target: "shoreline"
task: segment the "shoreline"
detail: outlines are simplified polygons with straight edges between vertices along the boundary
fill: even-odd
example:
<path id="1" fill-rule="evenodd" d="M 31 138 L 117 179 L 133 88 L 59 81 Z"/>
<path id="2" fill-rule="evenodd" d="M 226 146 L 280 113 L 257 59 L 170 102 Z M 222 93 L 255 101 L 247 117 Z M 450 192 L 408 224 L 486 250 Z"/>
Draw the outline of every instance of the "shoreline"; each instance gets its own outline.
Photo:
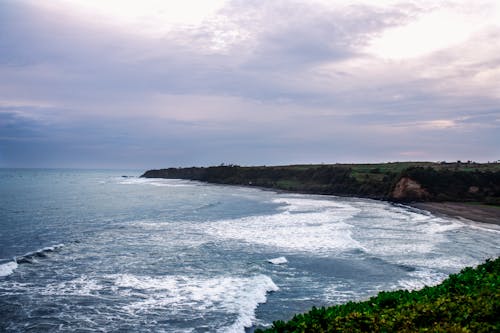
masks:
<path id="1" fill-rule="evenodd" d="M 347 198 L 353 198 L 368 199 L 385 202 L 402 204 L 411 207 L 430 212 L 435 215 L 440 215 L 475 222 L 495 225 L 500 226 L 500 206 L 493 206 L 480 203 L 462 202 L 408 202 L 397 202 L 382 198 L 366 196 L 325 194 L 296 190 L 289 190 L 277 188 L 246 184 L 229 184 L 205 181 L 195 180 L 203 183 L 221 186 L 234 186 L 278 193 L 329 196 L 333 196 Z"/>
<path id="2" fill-rule="evenodd" d="M 481 204 L 462 202 L 415 202 L 408 204 L 409 206 L 428 211 L 435 215 L 444 215 L 450 217 L 468 220 L 481 223 L 492 224 L 500 226 L 500 207 Z"/>
<path id="3" fill-rule="evenodd" d="M 312 195 L 334 196 L 344 198 L 353 198 L 368 199 L 387 202 L 390 203 L 397 203 L 427 211 L 435 215 L 440 215 L 455 218 L 469 220 L 469 221 L 496 225 L 500 227 L 500 207 L 488 205 L 480 203 L 460 202 L 413 202 L 409 203 L 397 202 L 381 198 L 371 197 L 366 197 L 351 195 L 339 195 L 323 194 L 288 190 L 276 188 L 251 185 L 225 184 L 221 184 L 209 182 L 205 182 L 203 183 L 225 186 L 232 186 L 250 188 L 265 191 L 269 191 L 277 193 L 299 194 Z"/>
<path id="4" fill-rule="evenodd" d="M 430 212 L 434 215 L 440 216 L 439 215 L 463 220 L 500 226 L 500 207 L 480 203 L 460 202 L 414 202 L 408 203 L 396 202 L 389 200 L 380 198 L 356 196 L 352 195 L 338 195 L 324 194 L 287 190 L 277 188 L 249 185 L 225 184 L 206 182 L 204 183 L 225 186 L 233 186 L 249 188 L 265 191 L 270 191 L 278 193 L 298 194 L 328 196 L 334 196 L 344 198 L 353 198 L 368 199 L 385 202 L 402 204 L 411 207 Z"/>

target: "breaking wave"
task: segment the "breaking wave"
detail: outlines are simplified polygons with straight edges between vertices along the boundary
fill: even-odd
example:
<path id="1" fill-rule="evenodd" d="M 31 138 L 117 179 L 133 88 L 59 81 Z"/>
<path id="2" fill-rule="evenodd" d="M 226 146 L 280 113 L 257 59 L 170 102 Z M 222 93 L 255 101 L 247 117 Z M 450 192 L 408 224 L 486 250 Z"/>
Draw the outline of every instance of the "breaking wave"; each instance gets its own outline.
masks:
<path id="1" fill-rule="evenodd" d="M 27 263 L 29 264 L 33 263 L 38 259 L 47 257 L 49 253 L 53 252 L 60 249 L 60 248 L 64 247 L 64 244 L 58 244 L 53 246 L 45 247 L 43 248 L 35 251 L 29 252 L 21 256 L 18 256 L 14 258 L 15 262 L 18 264 L 23 264 Z"/>
<path id="2" fill-rule="evenodd" d="M 242 332 L 247 327 L 251 327 L 255 321 L 255 310 L 259 304 L 266 302 L 266 293 L 279 290 L 269 276 L 259 275 L 251 277 L 231 277 L 227 276 L 205 279 L 182 276 L 149 277 L 125 274 L 112 276 L 115 285 L 121 293 L 142 293 L 144 298 L 126 306 L 126 310 L 136 314 L 146 313 L 151 309 L 165 308 L 170 310 L 174 305 L 177 312 L 181 312 L 184 308 L 206 312 L 217 311 L 237 315 L 236 320 L 226 327 L 220 328 L 219 331 L 230 332 Z"/>
<path id="3" fill-rule="evenodd" d="M 281 204 L 280 211 L 276 214 L 245 217 L 237 219 L 221 220 L 205 224 L 206 232 L 214 236 L 226 239 L 233 239 L 242 240 L 249 243 L 255 243 L 293 252 L 314 252 L 318 254 L 324 254 L 362 247 L 360 243 L 352 238 L 352 225 L 346 222 L 360 211 L 351 205 L 333 201 L 308 199 L 290 197 L 272 200 L 276 203 Z"/>
<path id="4" fill-rule="evenodd" d="M 4 263 L 0 264 L 0 277 L 4 277 L 9 275 L 13 273 L 14 271 L 18 266 L 17 262 L 13 261 L 11 261 Z"/>
<path id="5" fill-rule="evenodd" d="M 119 184 L 126 185 L 148 185 L 160 187 L 189 187 L 194 186 L 199 183 L 193 181 L 176 179 L 169 179 L 151 178 L 147 178 L 129 177 L 127 178 L 120 178 L 118 181 Z"/>

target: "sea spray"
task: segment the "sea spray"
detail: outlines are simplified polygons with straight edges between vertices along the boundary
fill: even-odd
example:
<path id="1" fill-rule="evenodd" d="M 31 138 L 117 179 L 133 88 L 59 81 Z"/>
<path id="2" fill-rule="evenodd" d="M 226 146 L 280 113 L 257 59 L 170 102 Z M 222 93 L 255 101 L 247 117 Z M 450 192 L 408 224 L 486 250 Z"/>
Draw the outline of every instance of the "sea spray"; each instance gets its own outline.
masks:
<path id="1" fill-rule="evenodd" d="M 11 261 L 4 263 L 0 264 L 0 277 L 4 277 L 9 275 L 13 273 L 14 271 L 18 266 L 17 262 L 13 261 Z"/>

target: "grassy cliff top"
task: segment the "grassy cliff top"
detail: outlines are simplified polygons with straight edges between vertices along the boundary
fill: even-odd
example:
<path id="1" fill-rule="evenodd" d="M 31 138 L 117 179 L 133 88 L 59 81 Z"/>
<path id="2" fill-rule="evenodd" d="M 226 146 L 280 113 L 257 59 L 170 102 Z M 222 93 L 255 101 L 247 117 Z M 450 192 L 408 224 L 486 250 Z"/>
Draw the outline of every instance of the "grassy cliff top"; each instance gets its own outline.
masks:
<path id="1" fill-rule="evenodd" d="M 197 180 L 220 184 L 249 185 L 305 193 L 352 196 L 408 202 L 413 201 L 472 201 L 500 205 L 500 163 L 455 162 L 451 163 L 415 162 L 395 162 L 393 163 L 365 164 L 325 164 L 270 166 L 250 166 L 224 165 L 208 167 L 174 168 L 147 171 L 142 177 L 155 178 L 175 178 Z"/>

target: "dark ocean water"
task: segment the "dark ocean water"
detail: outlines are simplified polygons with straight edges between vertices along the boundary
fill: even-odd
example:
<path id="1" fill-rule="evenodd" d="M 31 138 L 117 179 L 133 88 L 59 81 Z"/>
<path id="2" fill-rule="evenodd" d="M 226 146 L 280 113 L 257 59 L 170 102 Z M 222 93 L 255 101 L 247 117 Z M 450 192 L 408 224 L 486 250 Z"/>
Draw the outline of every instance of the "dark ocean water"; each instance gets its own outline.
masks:
<path id="1" fill-rule="evenodd" d="M 451 273 L 500 255 L 499 228 L 439 217 L 407 207 L 363 199 L 287 194 L 230 186 L 219 186 L 179 180 L 149 180 L 137 178 L 141 171 L 13 170 L 3 169 L 0 175 L 0 331 L 17 332 L 152 332 L 244 332 L 245 328 L 269 325 L 273 320 L 290 318 L 294 313 L 306 311 L 313 305 L 320 306 L 367 298 L 382 290 L 413 289 L 438 283 Z"/>

